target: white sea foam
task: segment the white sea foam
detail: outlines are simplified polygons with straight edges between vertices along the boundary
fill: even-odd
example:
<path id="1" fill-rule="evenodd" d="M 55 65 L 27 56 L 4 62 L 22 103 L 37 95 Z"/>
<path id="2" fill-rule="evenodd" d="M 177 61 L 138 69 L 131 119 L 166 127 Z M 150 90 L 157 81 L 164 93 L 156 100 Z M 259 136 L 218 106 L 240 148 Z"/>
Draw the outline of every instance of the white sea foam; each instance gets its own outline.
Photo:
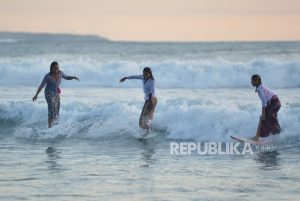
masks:
<path id="1" fill-rule="evenodd" d="M 0 38 L 0 43 L 17 43 L 18 41 L 19 40 L 7 38 Z"/>
<path id="2" fill-rule="evenodd" d="M 258 121 L 260 109 L 258 98 L 254 94 L 243 97 L 245 93 L 241 89 L 241 97 L 236 96 L 232 98 L 228 98 L 228 91 L 224 91 L 220 90 L 214 93 L 210 91 L 199 95 L 196 98 L 191 96 L 192 92 L 187 93 L 183 90 L 175 91 L 172 92 L 168 91 L 160 96 L 153 123 L 153 130 L 161 134 L 165 133 L 166 137 L 172 139 L 194 139 L 204 141 L 212 140 L 219 141 L 226 141 L 230 140 L 230 135 L 250 137 L 254 135 Z M 92 138 L 103 138 L 126 136 L 133 136 L 141 131 L 138 127 L 138 120 L 143 101 L 136 99 L 131 99 L 127 96 L 123 97 L 122 100 L 118 100 L 118 93 L 111 92 L 112 101 L 98 99 L 96 104 L 85 101 L 75 100 L 71 97 L 66 98 L 62 103 L 59 125 L 55 126 L 51 129 L 47 129 L 47 107 L 45 102 L 34 103 L 26 102 L 1 101 L 0 108 L 0 117 L 1 121 L 12 121 L 16 122 L 15 133 L 18 137 L 26 137 L 53 138 L 61 135 L 69 137 Z M 299 135 L 300 123 L 300 106 L 296 104 L 287 105 L 283 99 L 282 107 L 279 113 L 279 120 L 283 130 L 282 136 L 288 136 Z M 250 97 L 256 99 L 249 102 Z M 224 100 L 219 98 L 224 96 Z M 185 99 L 184 96 L 190 96 Z"/>
<path id="3" fill-rule="evenodd" d="M 250 78 L 252 74 L 257 73 L 261 74 L 264 83 L 273 88 L 295 88 L 300 87 L 300 62 L 278 61 L 267 59 L 259 59 L 246 62 L 233 62 L 226 60 L 219 59 L 215 60 L 190 60 L 192 61 L 179 60 L 147 61 L 142 62 L 126 61 L 119 61 L 101 62 L 96 60 L 85 58 L 74 58 L 74 60 L 69 59 L 61 62 L 61 70 L 70 75 L 75 75 L 81 78 L 80 84 L 75 86 L 91 86 L 114 87 L 120 87 L 118 82 L 121 77 L 134 74 L 141 74 L 144 66 L 151 66 L 155 77 L 158 88 L 233 88 L 250 87 Z M 17 85 L 38 86 L 43 77 L 49 70 L 49 60 L 45 59 L 14 59 L 0 59 L 0 85 Z M 140 87 L 139 83 L 133 82 L 126 82 L 121 87 Z M 64 82 L 63 86 L 74 86 L 71 82 Z"/>

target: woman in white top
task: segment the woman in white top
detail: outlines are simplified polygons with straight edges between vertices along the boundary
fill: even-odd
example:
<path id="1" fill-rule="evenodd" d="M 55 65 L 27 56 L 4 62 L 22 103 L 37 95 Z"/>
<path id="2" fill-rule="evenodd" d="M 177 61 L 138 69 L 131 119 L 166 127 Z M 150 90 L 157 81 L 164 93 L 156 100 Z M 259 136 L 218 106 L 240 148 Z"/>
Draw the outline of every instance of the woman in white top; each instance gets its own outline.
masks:
<path id="1" fill-rule="evenodd" d="M 280 109 L 281 105 L 279 98 L 272 91 L 262 84 L 260 75 L 256 74 L 251 77 L 251 82 L 254 87 L 256 87 L 256 92 L 257 92 L 262 103 L 262 114 L 261 114 L 256 136 L 252 139 L 257 140 L 261 137 L 266 137 L 270 135 L 271 134 L 276 134 L 280 133 L 281 129 L 277 118 L 277 113 Z"/>
<path id="2" fill-rule="evenodd" d="M 120 79 L 120 82 L 124 82 L 127 79 L 138 79 L 142 80 L 143 86 L 143 90 L 145 95 L 144 97 L 145 101 L 139 120 L 139 126 L 144 129 L 150 129 L 151 127 L 153 117 L 155 108 L 157 104 L 157 100 L 155 92 L 155 80 L 152 74 L 152 72 L 151 68 L 147 67 L 146 66 L 143 70 L 143 75 L 136 75 L 124 77 Z"/>

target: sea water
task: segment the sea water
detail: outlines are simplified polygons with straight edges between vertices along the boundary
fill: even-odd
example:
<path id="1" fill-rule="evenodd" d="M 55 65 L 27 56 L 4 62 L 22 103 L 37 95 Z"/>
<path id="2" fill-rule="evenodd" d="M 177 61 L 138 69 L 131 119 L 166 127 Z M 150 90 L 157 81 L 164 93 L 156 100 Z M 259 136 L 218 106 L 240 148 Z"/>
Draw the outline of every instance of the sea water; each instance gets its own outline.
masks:
<path id="1" fill-rule="evenodd" d="M 204 43 L 156 43 L 116 42 L 92 38 L 79 37 L 56 40 L 56 36 L 39 37 L 35 35 L 24 37 L 5 34 L 0 41 L 0 195 L 0 200 L 272 200 L 299 200 L 300 178 L 299 166 L 300 160 L 300 42 L 250 42 Z M 264 84 L 270 87 L 280 98 L 282 106 L 278 114 L 282 132 L 276 139 L 280 145 L 269 150 L 253 149 L 255 153 L 246 155 L 171 155 L 170 150 L 170 142 L 210 142 L 233 143 L 231 136 L 251 137 L 255 135 L 262 104 L 250 83 L 250 76 L 255 73 L 261 74 Z M 36 103 L 31 101 L 44 75 L 49 71 L 49 65 L 54 59 L 60 63 L 60 69 L 69 75 L 77 75 L 81 82 L 62 80 L 61 106 L 59 124 L 49 129 L 47 127 L 47 105 L 42 91 Z M 143 103 L 142 83 L 138 80 L 129 80 L 121 84 L 117 81 L 123 76 L 141 74 L 144 66 L 152 67 L 156 83 L 158 102 L 154 116 L 152 131 L 146 139 L 138 137 L 145 133 L 138 127 L 138 121 Z"/>

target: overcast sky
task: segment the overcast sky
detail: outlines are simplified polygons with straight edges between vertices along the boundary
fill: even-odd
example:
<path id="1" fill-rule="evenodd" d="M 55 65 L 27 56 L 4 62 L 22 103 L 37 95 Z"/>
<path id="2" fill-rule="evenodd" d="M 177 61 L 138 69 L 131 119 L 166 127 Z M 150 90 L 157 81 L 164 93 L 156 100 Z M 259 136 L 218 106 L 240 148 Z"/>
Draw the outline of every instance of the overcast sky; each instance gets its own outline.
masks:
<path id="1" fill-rule="evenodd" d="M 249 40 L 300 40 L 300 0 L 0 0 L 0 31 L 18 31 L 41 32 L 59 33 L 92 34 L 103 36 L 112 40 L 141 41 L 226 41 Z"/>

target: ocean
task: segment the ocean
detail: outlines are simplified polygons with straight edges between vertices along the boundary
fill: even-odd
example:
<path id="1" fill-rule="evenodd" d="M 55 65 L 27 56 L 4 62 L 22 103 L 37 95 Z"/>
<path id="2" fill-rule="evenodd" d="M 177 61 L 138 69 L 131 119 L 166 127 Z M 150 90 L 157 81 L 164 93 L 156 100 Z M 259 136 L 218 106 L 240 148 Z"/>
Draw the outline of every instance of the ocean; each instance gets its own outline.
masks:
<path id="1" fill-rule="evenodd" d="M 0 36 L 0 179 L 0 200 L 178 200 L 299 200 L 300 186 L 300 42 L 132 42 L 110 41 L 100 37 L 53 34 L 5 33 L 1 31 Z M 201 142 L 236 143 L 229 136 L 254 137 L 261 110 L 261 103 L 250 82 L 251 75 L 256 73 L 260 74 L 264 83 L 279 96 L 282 106 L 278 114 L 282 132 L 276 139 L 277 146 L 267 150 L 253 148 L 253 154 L 200 155 L 196 153 L 185 155 L 175 155 L 170 153 L 170 143 Z M 59 124 L 49 129 L 47 127 L 47 105 L 42 91 L 36 103 L 31 101 L 44 75 L 48 73 L 51 61 L 58 61 L 63 72 L 68 75 L 77 75 L 81 82 L 62 80 L 61 107 Z M 154 116 L 152 132 L 145 138 L 141 138 L 142 131 L 138 126 L 138 120 L 144 102 L 143 98 L 142 83 L 138 80 L 128 80 L 120 85 L 119 79 L 124 76 L 141 74 L 145 66 L 151 66 L 155 78 L 158 103 Z"/>

